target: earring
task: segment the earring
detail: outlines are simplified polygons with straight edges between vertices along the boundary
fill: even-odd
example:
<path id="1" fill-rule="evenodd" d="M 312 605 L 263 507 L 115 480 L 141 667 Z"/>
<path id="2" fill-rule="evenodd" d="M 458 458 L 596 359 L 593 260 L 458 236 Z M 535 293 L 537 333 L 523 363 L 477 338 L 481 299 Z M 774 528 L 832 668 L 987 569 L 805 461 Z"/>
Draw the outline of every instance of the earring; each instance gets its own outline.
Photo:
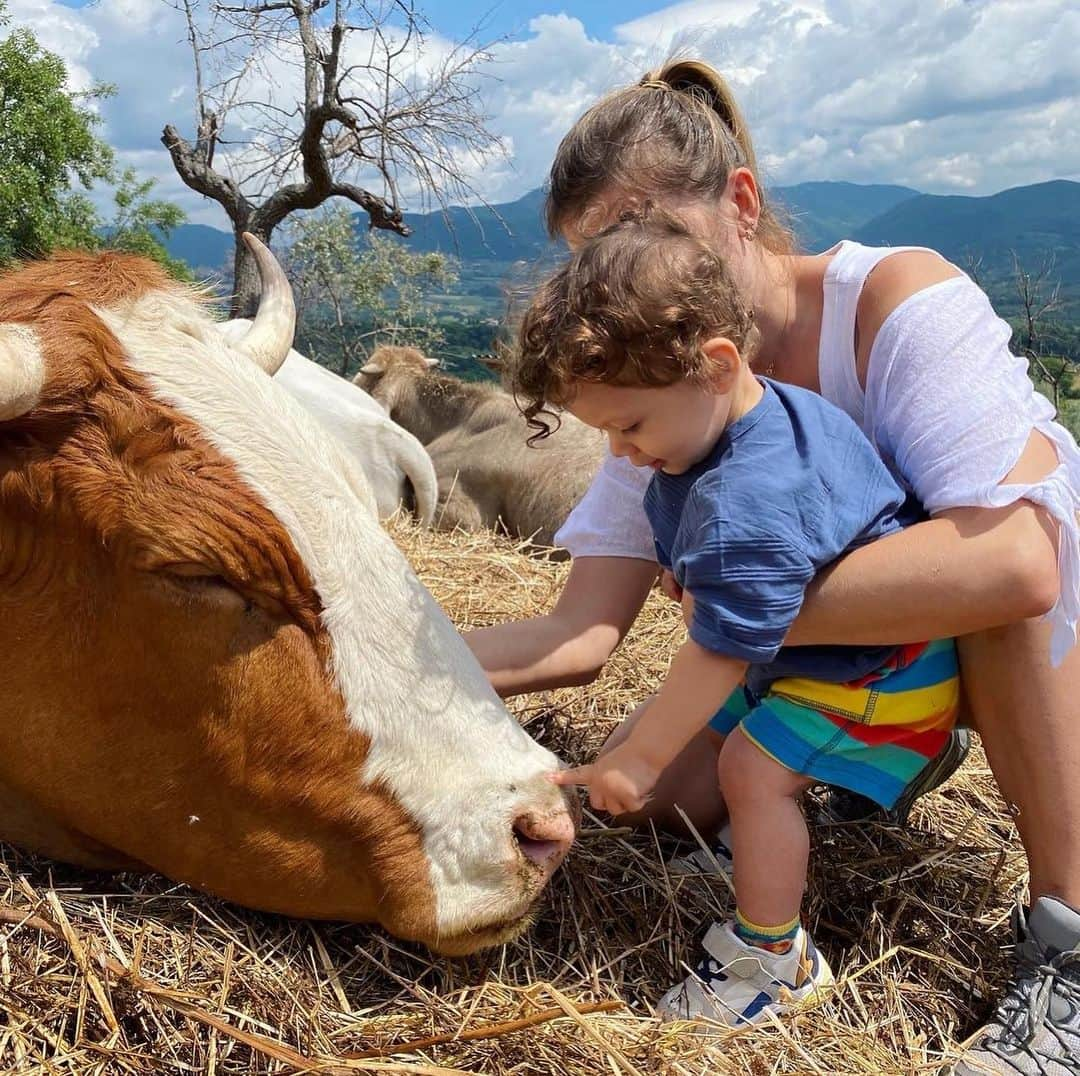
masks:
<path id="1" fill-rule="evenodd" d="M 757 228 L 756 224 L 747 224 L 744 228 L 740 230 L 740 234 L 743 239 L 748 242 L 752 242 L 755 237 Z"/>

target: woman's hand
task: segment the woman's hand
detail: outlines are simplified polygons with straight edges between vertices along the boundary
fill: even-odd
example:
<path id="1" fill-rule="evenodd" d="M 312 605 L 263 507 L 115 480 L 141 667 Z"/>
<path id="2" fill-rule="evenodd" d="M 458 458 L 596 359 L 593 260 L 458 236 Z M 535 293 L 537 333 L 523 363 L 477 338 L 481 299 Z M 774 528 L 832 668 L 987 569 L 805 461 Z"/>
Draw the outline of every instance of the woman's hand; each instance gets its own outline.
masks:
<path id="1" fill-rule="evenodd" d="M 684 623 L 689 628 L 693 619 L 694 602 L 691 594 L 684 589 L 678 582 L 670 569 L 661 569 L 659 580 L 660 588 L 666 597 L 682 605 Z"/>
<path id="2" fill-rule="evenodd" d="M 557 772 L 549 775 L 549 779 L 561 786 L 571 785 L 588 787 L 591 807 L 616 815 L 638 812 L 645 806 L 660 776 L 660 769 L 648 761 L 627 742 L 598 758 L 593 764 Z"/>
<path id="3" fill-rule="evenodd" d="M 671 570 L 665 568 L 661 570 L 659 581 L 660 587 L 665 596 L 672 600 L 681 603 L 683 599 L 683 588 L 676 580 Z"/>

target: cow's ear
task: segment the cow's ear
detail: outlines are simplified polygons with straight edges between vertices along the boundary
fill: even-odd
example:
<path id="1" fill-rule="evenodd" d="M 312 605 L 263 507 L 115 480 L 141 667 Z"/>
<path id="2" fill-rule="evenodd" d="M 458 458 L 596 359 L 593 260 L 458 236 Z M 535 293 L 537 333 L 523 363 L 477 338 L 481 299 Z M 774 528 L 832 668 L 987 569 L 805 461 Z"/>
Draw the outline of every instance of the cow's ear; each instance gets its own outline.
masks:
<path id="1" fill-rule="evenodd" d="M 429 368 L 439 367 L 440 363 L 440 360 L 436 358 L 425 357 L 425 362 Z"/>
<path id="2" fill-rule="evenodd" d="M 383 374 L 386 370 L 381 364 L 373 362 L 369 362 L 360 368 L 359 373 L 370 375 Z"/>

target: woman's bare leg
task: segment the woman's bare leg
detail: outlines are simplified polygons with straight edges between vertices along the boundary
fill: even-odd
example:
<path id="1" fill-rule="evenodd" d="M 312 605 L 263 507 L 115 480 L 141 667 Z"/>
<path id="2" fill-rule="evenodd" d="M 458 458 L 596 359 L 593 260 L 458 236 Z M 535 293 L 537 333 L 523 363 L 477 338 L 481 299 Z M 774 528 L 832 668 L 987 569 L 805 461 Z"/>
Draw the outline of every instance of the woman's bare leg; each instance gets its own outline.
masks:
<path id="1" fill-rule="evenodd" d="M 1059 669 L 1049 666 L 1049 624 L 1031 620 L 958 639 L 964 689 L 972 717 L 1004 799 L 1016 807 L 1019 832 L 1029 859 L 1031 897 L 1056 896 L 1080 909 L 1080 647 L 1074 647 Z"/>
<path id="2" fill-rule="evenodd" d="M 712 837 L 726 819 L 727 811 L 719 792 L 717 772 L 717 761 L 724 738 L 706 728 L 694 738 L 661 775 L 650 801 L 642 811 L 616 818 L 618 824 L 636 826 L 651 821 L 661 830 L 683 836 L 690 835 L 675 805 L 681 808 L 701 835 L 707 839 Z M 606 753 L 625 740 L 651 699 L 638 706 L 611 734 L 600 750 L 600 754 Z"/>

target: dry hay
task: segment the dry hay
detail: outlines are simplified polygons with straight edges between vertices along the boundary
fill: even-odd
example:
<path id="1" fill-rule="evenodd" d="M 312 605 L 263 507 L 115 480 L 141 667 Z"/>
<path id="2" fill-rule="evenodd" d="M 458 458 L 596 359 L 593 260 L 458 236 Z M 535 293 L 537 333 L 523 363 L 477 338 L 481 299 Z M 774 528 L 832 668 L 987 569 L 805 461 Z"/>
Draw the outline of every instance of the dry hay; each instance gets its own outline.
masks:
<path id="1" fill-rule="evenodd" d="M 987 1013 L 1007 974 L 1008 912 L 1026 876 L 1013 821 L 999 798 L 980 751 L 960 774 L 917 806 L 908 831 L 866 825 L 815 829 L 806 918 L 841 983 L 826 1005 L 773 1024 L 709 1039 L 650 1018 L 648 1005 L 694 961 L 695 945 L 709 922 L 732 909 L 722 880 L 668 877 L 663 864 L 676 844 L 650 833 L 609 831 L 595 818 L 550 887 L 533 928 L 512 945 L 464 960 L 445 960 L 364 926 L 302 922 L 250 912 L 150 875 L 94 875 L 0 846 L 0 1071 L 27 1073 L 182 1073 L 359 1072 L 512 1074 L 895 1073 L 935 1072 Z M 556 596 L 568 566 L 525 557 L 509 542 L 491 535 L 439 535 L 396 523 L 391 530 L 427 585 L 462 628 L 543 613 Z M 655 595 L 599 682 L 588 688 L 527 696 L 512 705 L 532 734 L 572 762 L 587 760 L 608 732 L 657 681 L 682 634 L 674 605 Z M 396 1053 L 394 1047 L 433 1037 L 442 1041 Z"/>

